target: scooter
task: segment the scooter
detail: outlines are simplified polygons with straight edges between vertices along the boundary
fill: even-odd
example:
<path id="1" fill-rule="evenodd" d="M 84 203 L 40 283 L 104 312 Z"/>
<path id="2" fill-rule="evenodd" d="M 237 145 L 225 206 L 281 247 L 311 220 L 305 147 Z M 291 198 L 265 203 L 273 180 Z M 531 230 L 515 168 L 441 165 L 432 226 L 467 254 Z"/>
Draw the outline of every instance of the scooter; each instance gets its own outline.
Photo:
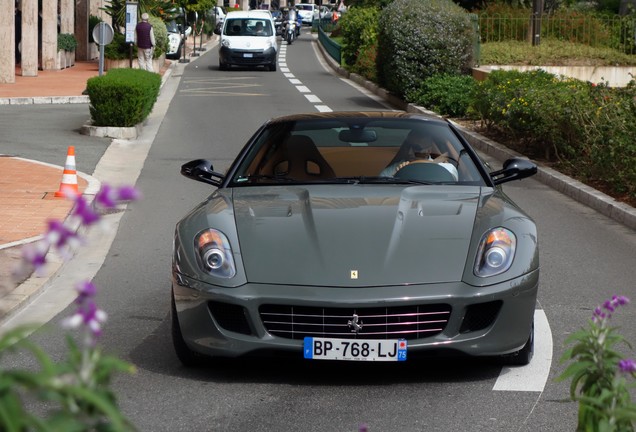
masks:
<path id="1" fill-rule="evenodd" d="M 291 45 L 296 37 L 297 32 L 296 31 L 296 25 L 297 25 L 295 20 L 288 20 L 286 24 L 285 33 L 285 39 L 289 45 Z"/>

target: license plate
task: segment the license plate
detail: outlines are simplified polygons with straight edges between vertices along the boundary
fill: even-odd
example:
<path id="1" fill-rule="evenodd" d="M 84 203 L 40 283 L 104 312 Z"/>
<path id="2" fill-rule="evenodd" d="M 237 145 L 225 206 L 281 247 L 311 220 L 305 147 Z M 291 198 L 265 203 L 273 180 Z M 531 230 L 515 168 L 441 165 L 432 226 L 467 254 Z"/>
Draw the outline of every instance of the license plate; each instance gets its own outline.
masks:
<path id="1" fill-rule="evenodd" d="M 364 361 L 405 361 L 407 357 L 407 343 L 406 339 L 392 340 L 334 339 L 328 338 L 320 338 L 304 337 L 304 358 L 318 360 L 341 360 Z"/>
<path id="2" fill-rule="evenodd" d="M 252 58 L 253 56 L 253 54 L 251 53 L 244 53 L 244 58 Z"/>

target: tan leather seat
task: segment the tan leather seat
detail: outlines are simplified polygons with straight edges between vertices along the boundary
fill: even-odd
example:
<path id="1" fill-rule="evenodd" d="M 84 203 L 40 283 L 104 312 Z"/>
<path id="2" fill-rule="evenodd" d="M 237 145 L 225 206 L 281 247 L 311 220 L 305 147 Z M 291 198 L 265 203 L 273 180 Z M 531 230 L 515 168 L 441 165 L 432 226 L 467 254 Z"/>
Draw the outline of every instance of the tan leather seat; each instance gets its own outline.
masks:
<path id="1" fill-rule="evenodd" d="M 288 138 L 283 146 L 281 155 L 274 160 L 273 167 L 273 175 L 284 176 L 298 180 L 324 179 L 336 177 L 335 173 L 332 168 L 321 154 L 311 139 L 304 135 L 293 135 Z"/>

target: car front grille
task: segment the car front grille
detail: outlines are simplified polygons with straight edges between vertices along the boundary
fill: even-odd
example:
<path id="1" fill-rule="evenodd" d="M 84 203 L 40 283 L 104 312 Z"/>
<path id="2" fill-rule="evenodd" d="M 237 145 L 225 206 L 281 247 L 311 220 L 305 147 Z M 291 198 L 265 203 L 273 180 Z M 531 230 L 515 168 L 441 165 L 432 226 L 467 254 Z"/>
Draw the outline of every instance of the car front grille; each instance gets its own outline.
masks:
<path id="1" fill-rule="evenodd" d="M 353 339 L 395 339 L 402 338 L 410 340 L 434 336 L 443 331 L 451 314 L 451 306 L 446 304 L 436 304 L 432 305 L 422 305 L 391 307 L 363 308 L 328 308 L 282 305 L 262 305 L 259 310 L 260 317 L 267 331 L 271 334 L 279 337 L 291 339 L 302 339 L 307 336 L 316 337 L 327 337 Z M 353 330 L 358 327 L 357 333 Z"/>
<path id="2" fill-rule="evenodd" d="M 263 51 L 245 51 L 233 50 L 231 56 L 232 63 L 239 64 L 260 64 L 268 60 Z M 252 55 L 252 57 L 245 57 L 246 52 Z"/>

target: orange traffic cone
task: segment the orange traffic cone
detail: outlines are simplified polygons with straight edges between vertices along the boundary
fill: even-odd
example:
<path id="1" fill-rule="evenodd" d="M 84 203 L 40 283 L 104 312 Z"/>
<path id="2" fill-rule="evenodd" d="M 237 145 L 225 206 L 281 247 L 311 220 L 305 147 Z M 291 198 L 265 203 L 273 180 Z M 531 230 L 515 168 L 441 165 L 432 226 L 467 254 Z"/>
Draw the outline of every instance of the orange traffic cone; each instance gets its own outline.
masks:
<path id="1" fill-rule="evenodd" d="M 79 194 L 76 168 L 75 161 L 75 153 L 74 146 L 69 146 L 68 148 L 66 161 L 60 186 L 59 190 L 55 193 L 55 197 L 65 197 L 77 195 Z"/>

